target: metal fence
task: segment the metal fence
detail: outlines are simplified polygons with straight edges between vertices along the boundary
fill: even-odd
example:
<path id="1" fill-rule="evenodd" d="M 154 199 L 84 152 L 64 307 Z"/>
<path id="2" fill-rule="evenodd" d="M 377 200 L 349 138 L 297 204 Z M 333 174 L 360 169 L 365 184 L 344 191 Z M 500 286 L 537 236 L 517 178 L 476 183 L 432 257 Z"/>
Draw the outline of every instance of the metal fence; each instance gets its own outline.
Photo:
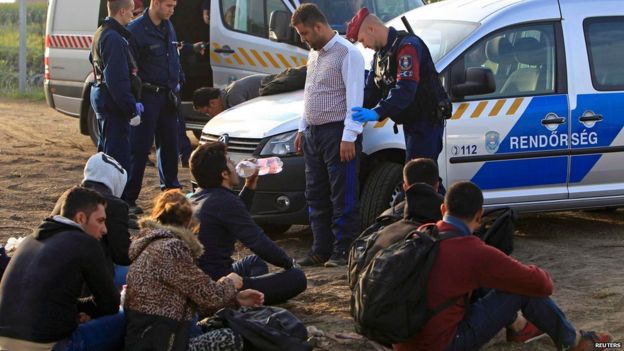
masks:
<path id="1" fill-rule="evenodd" d="M 19 50 L 20 46 L 19 25 L 19 3 L 12 4 L 0 4 L 0 95 L 10 95 L 18 92 L 19 84 Z M 44 72 L 45 28 L 47 7 L 46 3 L 29 3 L 27 7 L 26 68 L 26 92 L 42 92 Z"/>

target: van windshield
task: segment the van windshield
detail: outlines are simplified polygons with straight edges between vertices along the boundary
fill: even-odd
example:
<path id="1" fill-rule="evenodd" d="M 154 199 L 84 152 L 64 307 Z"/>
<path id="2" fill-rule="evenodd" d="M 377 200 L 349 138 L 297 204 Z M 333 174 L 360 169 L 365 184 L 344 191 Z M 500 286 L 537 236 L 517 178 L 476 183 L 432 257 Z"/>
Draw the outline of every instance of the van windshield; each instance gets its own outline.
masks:
<path id="1" fill-rule="evenodd" d="M 460 21 L 423 20 L 417 20 L 410 23 L 414 31 L 427 45 L 430 51 L 433 61 L 436 62 L 443 57 L 461 42 L 479 26 L 479 23 L 474 22 Z"/>
<path id="2" fill-rule="evenodd" d="M 328 21 L 332 28 L 342 34 L 346 34 L 346 25 L 360 8 L 366 7 L 372 12 L 376 14 L 384 22 L 396 17 L 408 11 L 424 5 L 422 0 L 304 0 L 300 3 L 315 3 L 326 16 Z"/>

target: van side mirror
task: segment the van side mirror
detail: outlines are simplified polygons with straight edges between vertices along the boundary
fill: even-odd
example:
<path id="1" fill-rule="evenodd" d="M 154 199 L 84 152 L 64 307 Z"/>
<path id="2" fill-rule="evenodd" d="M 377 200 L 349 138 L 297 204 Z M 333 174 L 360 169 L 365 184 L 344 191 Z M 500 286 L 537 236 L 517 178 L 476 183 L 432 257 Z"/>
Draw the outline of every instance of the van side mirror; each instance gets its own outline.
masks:
<path id="1" fill-rule="evenodd" d="M 473 95 L 478 95 L 491 93 L 496 90 L 496 86 L 493 72 L 489 68 L 481 67 L 469 67 L 465 69 L 463 80 L 459 78 L 457 83 L 453 82 L 451 90 L 454 97 L 461 97 Z"/>
<path id="2" fill-rule="evenodd" d="M 278 10 L 271 12 L 270 16 L 269 25 L 269 40 L 279 42 L 293 43 L 294 39 L 294 30 L 290 26 L 290 21 L 291 17 L 290 13 L 286 11 Z"/>

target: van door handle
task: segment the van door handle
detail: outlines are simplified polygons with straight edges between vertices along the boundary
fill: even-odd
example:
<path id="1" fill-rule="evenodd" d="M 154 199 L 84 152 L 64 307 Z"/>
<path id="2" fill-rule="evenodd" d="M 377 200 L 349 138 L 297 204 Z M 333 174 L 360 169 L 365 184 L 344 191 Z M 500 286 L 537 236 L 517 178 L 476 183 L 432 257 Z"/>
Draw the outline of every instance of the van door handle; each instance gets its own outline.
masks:
<path id="1" fill-rule="evenodd" d="M 598 114 L 585 114 L 579 118 L 579 121 L 582 122 L 589 122 L 594 121 L 594 122 L 603 120 L 603 116 Z"/>
<path id="2" fill-rule="evenodd" d="M 565 123 L 565 118 L 561 117 L 556 117 L 558 118 L 546 118 L 541 120 L 541 124 L 544 125 L 551 125 L 553 124 L 560 125 L 564 123 Z"/>
<path id="3" fill-rule="evenodd" d="M 214 50 L 215 54 L 216 53 L 222 54 L 220 53 L 228 54 L 233 54 L 235 51 L 228 46 L 226 45 L 222 47 Z"/>

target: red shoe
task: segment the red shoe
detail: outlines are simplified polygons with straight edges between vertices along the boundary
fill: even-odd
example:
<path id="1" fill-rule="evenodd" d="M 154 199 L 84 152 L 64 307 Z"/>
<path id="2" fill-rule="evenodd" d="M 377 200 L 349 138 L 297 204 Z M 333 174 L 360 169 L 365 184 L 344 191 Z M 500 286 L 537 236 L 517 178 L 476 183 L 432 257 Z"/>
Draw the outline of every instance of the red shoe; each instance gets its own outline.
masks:
<path id="1" fill-rule="evenodd" d="M 611 341 L 612 337 L 607 333 L 602 332 L 586 331 L 580 330 L 581 338 L 579 344 L 569 349 L 569 351 L 582 351 L 599 350 L 603 350 L 607 348 L 606 345 L 595 345 L 598 343 L 607 343 Z"/>
<path id="2" fill-rule="evenodd" d="M 543 331 L 540 330 L 534 325 L 530 322 L 527 321 L 527 323 L 524 328 L 520 331 L 516 332 L 511 329 L 512 328 L 507 328 L 506 333 L 506 340 L 509 342 L 523 343 L 527 343 L 538 339 L 546 335 Z"/>

